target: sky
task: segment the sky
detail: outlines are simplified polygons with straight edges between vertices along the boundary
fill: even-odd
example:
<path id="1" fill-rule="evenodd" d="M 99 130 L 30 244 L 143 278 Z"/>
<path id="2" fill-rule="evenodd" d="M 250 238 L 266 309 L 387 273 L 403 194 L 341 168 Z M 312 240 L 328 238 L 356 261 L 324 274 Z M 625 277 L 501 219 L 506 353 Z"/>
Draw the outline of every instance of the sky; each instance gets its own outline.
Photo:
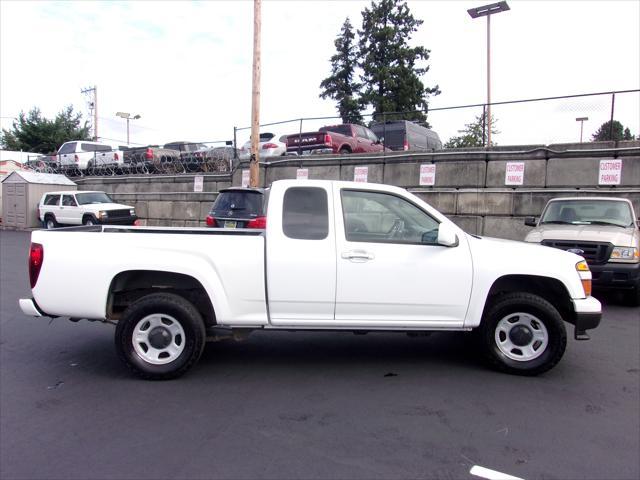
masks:
<path id="1" fill-rule="evenodd" d="M 55 2 L 0 0 L 0 126 L 8 129 L 19 113 L 38 106 L 46 117 L 52 117 L 69 103 L 88 118 L 87 97 L 80 90 L 97 85 L 98 136 L 112 145 L 126 145 L 126 123 L 115 112 L 125 112 L 142 117 L 129 123 L 131 145 L 161 144 L 179 140 L 208 142 L 232 140 L 234 127 L 248 127 L 251 122 L 251 92 L 253 41 L 253 1 L 157 2 L 148 1 L 118 2 L 79 1 Z M 493 102 L 620 90 L 640 89 L 640 1 L 509 1 L 510 10 L 491 17 L 491 87 Z M 361 12 L 371 1 L 262 0 L 260 121 L 266 123 L 300 118 L 338 115 L 334 101 L 319 99 L 319 83 L 329 74 L 335 39 L 346 16 L 358 28 L 361 24 Z M 430 99 L 430 109 L 486 102 L 486 19 L 471 19 L 466 10 L 491 1 L 407 1 L 413 16 L 424 21 L 409 42 L 430 49 L 429 71 L 422 79 L 426 86 L 438 85 L 443 93 Z M 578 142 L 581 129 L 576 117 L 589 117 L 584 126 L 585 141 L 610 116 L 612 99 L 611 95 L 567 100 L 493 107 L 499 133 L 493 139 L 502 145 Z M 444 142 L 482 112 L 478 108 L 430 112 L 429 120 Z M 640 135 L 640 93 L 616 94 L 615 118 Z M 299 131 L 299 121 L 262 128 L 280 135 Z M 303 129 L 308 131 L 340 120 L 303 121 Z M 238 143 L 248 140 L 249 130 L 238 131 Z"/>

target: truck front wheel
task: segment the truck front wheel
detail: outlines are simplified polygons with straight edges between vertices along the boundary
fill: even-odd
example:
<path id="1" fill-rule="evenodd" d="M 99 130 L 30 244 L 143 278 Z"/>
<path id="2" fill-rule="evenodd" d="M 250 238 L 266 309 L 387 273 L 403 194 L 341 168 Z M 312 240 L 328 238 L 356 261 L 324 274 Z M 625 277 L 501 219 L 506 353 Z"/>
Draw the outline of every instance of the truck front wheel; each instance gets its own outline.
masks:
<path id="1" fill-rule="evenodd" d="M 205 328 L 203 320 L 197 309 L 188 301 L 181 296 L 169 293 L 155 293 L 144 296 L 128 307 L 124 312 L 116 327 L 115 339 L 116 349 L 121 360 L 135 373 L 142 378 L 156 380 L 176 378 L 182 375 L 196 363 L 202 354 L 205 342 Z"/>
<path id="2" fill-rule="evenodd" d="M 563 355 L 566 347 L 566 331 L 560 314 L 548 301 L 536 295 L 521 292 L 505 294 L 497 298 L 491 306 L 485 311 L 480 328 L 480 339 L 487 358 L 494 367 L 504 372 L 521 375 L 536 375 L 547 371 L 556 365 Z"/>

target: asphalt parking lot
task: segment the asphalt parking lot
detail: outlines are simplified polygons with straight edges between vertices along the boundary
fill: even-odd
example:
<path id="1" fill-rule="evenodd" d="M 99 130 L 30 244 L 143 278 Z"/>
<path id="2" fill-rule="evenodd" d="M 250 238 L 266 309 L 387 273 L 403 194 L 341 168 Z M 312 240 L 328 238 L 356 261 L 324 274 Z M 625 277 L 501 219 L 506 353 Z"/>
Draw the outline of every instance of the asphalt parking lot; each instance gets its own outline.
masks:
<path id="1" fill-rule="evenodd" d="M 0 230 L 0 479 L 294 478 L 386 478 L 471 479 L 470 469 L 476 465 L 525 479 L 636 479 L 640 477 L 640 308 L 629 308 L 606 298 L 604 320 L 588 342 L 569 340 L 565 357 L 555 369 L 537 378 L 514 377 L 490 371 L 477 359 L 467 335 L 442 333 L 413 339 L 400 334 L 256 333 L 243 342 L 209 344 L 199 365 L 180 381 L 144 382 L 131 376 L 115 356 L 112 325 L 23 317 L 16 300 L 29 294 L 26 262 L 29 234 Z"/>

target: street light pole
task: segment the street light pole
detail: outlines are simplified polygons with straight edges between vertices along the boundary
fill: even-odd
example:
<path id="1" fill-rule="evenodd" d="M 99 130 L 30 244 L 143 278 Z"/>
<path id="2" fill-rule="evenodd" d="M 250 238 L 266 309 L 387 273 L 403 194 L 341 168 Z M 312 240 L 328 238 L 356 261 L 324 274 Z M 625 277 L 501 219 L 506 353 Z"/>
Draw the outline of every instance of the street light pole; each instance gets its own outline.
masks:
<path id="1" fill-rule="evenodd" d="M 586 121 L 590 119 L 587 117 L 579 117 L 575 120 L 580 122 L 580 143 L 584 142 L 583 141 L 583 127 L 584 121 Z"/>
<path id="2" fill-rule="evenodd" d="M 131 119 L 136 120 L 141 118 L 141 115 L 138 114 L 131 116 L 131 114 L 127 112 L 118 112 L 117 111 L 116 116 L 126 119 L 126 123 L 127 127 L 126 126 L 127 138 L 127 146 L 129 146 L 130 142 L 129 127 L 129 123 Z"/>
<path id="3" fill-rule="evenodd" d="M 491 68 L 490 27 L 490 19 L 492 14 L 494 14 L 510 10 L 510 9 L 506 1 L 502 1 L 497 3 L 496 3 L 474 8 L 467 10 L 468 14 L 474 19 L 483 16 L 487 16 L 487 106 L 486 113 L 487 119 L 485 123 L 487 130 L 487 147 L 491 147 Z"/>

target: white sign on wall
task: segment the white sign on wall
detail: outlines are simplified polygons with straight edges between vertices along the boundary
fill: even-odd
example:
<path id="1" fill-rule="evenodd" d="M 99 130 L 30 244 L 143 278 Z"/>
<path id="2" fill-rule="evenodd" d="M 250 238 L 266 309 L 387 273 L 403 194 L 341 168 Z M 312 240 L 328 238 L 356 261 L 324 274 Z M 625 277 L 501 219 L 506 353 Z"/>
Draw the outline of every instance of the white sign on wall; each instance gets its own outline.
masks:
<path id="1" fill-rule="evenodd" d="M 604 159 L 599 161 L 599 178 L 598 185 L 618 185 L 621 183 L 622 165 L 622 159 L 612 159 L 608 160 Z"/>
<path id="2" fill-rule="evenodd" d="M 242 170 L 242 177 L 241 186 L 244 187 L 248 187 L 250 182 L 250 171 L 248 170 Z"/>
<path id="3" fill-rule="evenodd" d="M 299 180 L 308 180 L 309 176 L 309 170 L 305 168 L 298 168 L 296 174 L 296 179 Z"/>
<path id="4" fill-rule="evenodd" d="M 355 167 L 354 170 L 354 181 L 357 182 L 365 182 L 365 184 L 368 180 L 368 169 L 367 165 L 362 167 Z"/>
<path id="5" fill-rule="evenodd" d="M 420 174 L 419 185 L 426 186 L 434 186 L 435 184 L 436 168 L 436 164 L 422 164 L 420 167 Z"/>
<path id="6" fill-rule="evenodd" d="M 507 162 L 505 170 L 505 185 L 523 185 L 524 181 L 525 163 L 523 162 Z"/>
<path id="7" fill-rule="evenodd" d="M 202 175 L 198 175 L 194 177 L 194 192 L 203 192 L 203 184 L 204 178 Z"/>

